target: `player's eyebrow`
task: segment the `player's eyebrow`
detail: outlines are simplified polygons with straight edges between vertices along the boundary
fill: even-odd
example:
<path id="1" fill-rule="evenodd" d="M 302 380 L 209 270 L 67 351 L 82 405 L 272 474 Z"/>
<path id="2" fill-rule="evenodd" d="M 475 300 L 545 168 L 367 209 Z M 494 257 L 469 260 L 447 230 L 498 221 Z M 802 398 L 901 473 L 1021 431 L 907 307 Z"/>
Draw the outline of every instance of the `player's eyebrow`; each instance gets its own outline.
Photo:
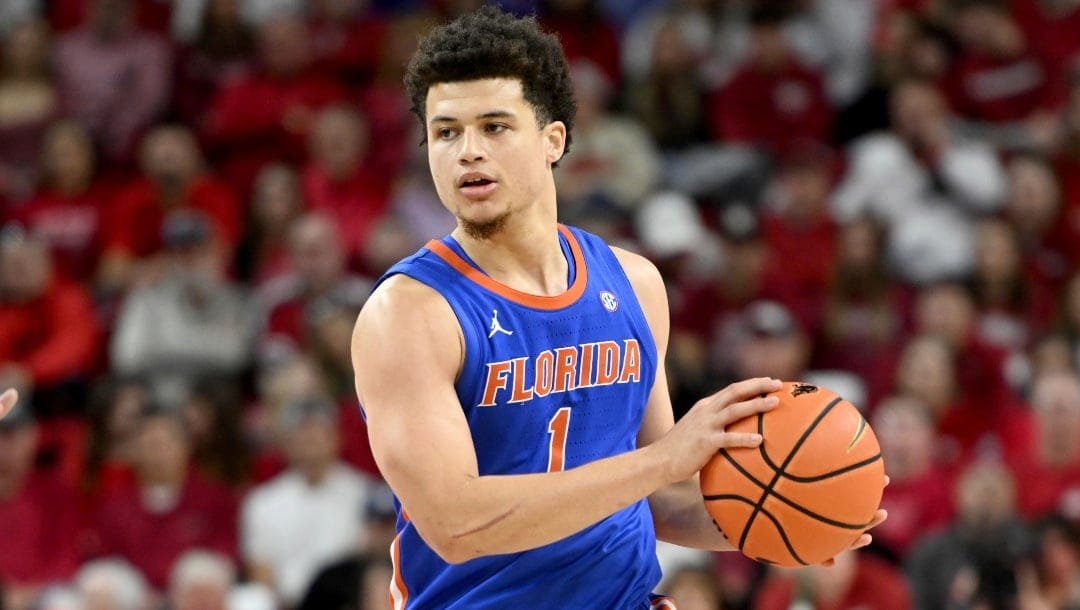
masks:
<path id="1" fill-rule="evenodd" d="M 477 120 L 498 119 L 515 119 L 516 115 L 510 111 L 502 110 L 492 110 L 476 116 Z M 430 119 L 430 124 L 443 123 L 453 123 L 458 121 L 457 118 L 445 115 L 436 115 Z"/>

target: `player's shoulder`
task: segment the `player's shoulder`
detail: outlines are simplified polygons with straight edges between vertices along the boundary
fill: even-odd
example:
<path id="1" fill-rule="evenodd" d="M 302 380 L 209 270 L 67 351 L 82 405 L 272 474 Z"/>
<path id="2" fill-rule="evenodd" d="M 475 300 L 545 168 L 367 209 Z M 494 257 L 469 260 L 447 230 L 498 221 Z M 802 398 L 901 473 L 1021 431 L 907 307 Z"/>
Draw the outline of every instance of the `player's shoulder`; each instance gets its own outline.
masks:
<path id="1" fill-rule="evenodd" d="M 664 290 L 664 285 L 663 277 L 654 263 L 642 255 L 621 247 L 608 245 L 620 264 L 636 291 L 649 290 Z"/>
<path id="2" fill-rule="evenodd" d="M 395 274 L 380 282 L 365 303 L 358 318 L 358 325 L 376 322 L 397 323 L 404 328 L 410 327 L 412 323 L 455 316 L 444 295 L 424 282 L 404 274 Z"/>

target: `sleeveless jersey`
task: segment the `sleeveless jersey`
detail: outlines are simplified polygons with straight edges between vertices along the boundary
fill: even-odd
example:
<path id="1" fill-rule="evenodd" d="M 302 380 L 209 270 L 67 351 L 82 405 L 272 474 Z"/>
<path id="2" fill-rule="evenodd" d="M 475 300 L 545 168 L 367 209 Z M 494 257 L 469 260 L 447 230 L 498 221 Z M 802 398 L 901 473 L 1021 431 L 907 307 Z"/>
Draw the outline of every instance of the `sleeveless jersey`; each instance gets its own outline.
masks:
<path id="1" fill-rule="evenodd" d="M 576 228 L 559 225 L 560 241 L 570 266 L 569 289 L 561 295 L 549 297 L 527 295 L 499 283 L 480 271 L 451 236 L 433 241 L 389 270 L 379 281 L 403 273 L 433 288 L 449 302 L 462 328 L 465 343 L 464 366 L 455 388 L 471 431 L 481 475 L 537 473 L 567 469 L 635 449 L 637 436 L 659 363 L 653 337 L 629 281 L 615 255 L 601 239 Z M 447 564 L 423 541 L 398 504 L 397 537 L 390 549 L 395 568 L 390 596 L 395 608 L 424 609 L 588 608 L 621 609 L 648 608 L 649 593 L 661 578 L 655 550 L 655 533 L 647 503 L 644 499 L 581 531 L 545 546 L 523 552 L 482 557 L 459 564 Z"/>

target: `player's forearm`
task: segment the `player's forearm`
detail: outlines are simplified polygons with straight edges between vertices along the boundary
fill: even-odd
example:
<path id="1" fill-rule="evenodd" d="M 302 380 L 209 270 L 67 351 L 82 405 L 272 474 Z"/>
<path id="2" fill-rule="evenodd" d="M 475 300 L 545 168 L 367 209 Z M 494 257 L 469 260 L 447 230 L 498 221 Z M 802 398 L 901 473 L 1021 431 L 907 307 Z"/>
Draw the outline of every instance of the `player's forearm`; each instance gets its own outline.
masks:
<path id="1" fill-rule="evenodd" d="M 481 556 L 524 551 L 555 542 L 581 530 L 644 498 L 667 483 L 664 458 L 655 448 L 646 448 L 605 459 L 562 472 L 524 475 L 484 476 L 472 479 L 431 523 L 429 544 L 446 560 L 456 563 Z"/>
<path id="2" fill-rule="evenodd" d="M 722 536 L 706 510 L 696 478 L 664 487 L 649 495 L 649 503 L 658 539 L 685 547 L 716 551 L 727 551 L 735 548 Z"/>

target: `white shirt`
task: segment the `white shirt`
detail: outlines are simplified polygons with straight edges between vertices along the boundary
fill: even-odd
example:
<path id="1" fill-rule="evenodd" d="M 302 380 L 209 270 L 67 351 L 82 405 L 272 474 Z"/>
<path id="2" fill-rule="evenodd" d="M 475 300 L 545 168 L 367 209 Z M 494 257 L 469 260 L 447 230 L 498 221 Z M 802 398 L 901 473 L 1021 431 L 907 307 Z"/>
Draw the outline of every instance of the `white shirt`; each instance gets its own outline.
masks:
<path id="1" fill-rule="evenodd" d="M 298 471 L 289 470 L 252 490 L 242 505 L 241 546 L 245 559 L 267 565 L 272 569 L 278 593 L 287 604 L 293 605 L 300 601 L 314 577 L 321 568 L 355 551 L 363 540 L 362 513 L 370 483 L 364 475 L 344 464 L 337 464 L 317 486 L 311 486 Z"/>

